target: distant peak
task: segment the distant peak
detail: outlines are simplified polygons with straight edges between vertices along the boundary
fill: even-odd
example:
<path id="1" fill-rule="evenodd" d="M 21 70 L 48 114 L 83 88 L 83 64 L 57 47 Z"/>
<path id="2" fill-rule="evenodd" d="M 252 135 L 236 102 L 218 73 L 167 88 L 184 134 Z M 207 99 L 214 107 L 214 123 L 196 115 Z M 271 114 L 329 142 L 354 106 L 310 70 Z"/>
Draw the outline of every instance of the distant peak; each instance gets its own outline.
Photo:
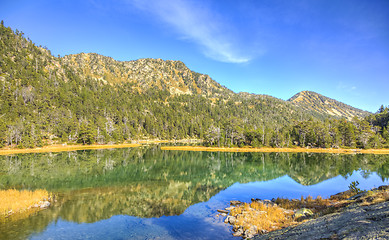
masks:
<path id="1" fill-rule="evenodd" d="M 315 92 L 306 90 L 298 93 L 293 96 L 287 100 L 295 105 L 300 107 L 308 111 L 315 112 L 322 115 L 330 115 L 339 118 L 346 118 L 350 120 L 354 117 L 364 117 L 371 113 L 356 108 L 336 100 L 325 96 Z"/>

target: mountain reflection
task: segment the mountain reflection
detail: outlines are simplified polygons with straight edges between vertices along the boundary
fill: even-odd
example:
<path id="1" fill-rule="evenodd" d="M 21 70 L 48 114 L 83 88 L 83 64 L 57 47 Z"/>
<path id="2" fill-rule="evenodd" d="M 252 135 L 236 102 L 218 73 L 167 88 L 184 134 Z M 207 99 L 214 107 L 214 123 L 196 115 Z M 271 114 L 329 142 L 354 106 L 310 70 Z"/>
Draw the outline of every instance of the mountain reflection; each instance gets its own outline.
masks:
<path id="1" fill-rule="evenodd" d="M 155 147 L 145 147 L 141 148 L 106 150 L 96 150 L 56 153 L 30 154 L 11 156 L 1 156 L 0 161 L 0 188 L 34 189 L 43 188 L 58 194 L 61 203 L 58 211 L 62 218 L 77 222 L 92 222 L 119 214 L 123 214 L 141 217 L 158 217 L 164 215 L 179 215 L 189 206 L 198 202 L 206 201 L 221 190 L 237 182 L 242 183 L 257 181 L 265 181 L 288 175 L 297 182 L 304 185 L 311 185 L 339 175 L 346 177 L 356 170 L 363 170 L 364 177 L 368 177 L 372 172 L 376 172 L 383 180 L 388 178 L 389 160 L 387 156 L 381 155 L 348 155 L 293 153 L 227 153 L 162 151 Z"/>
<path id="2" fill-rule="evenodd" d="M 0 156 L 0 188 L 32 189 L 43 188 L 57 194 L 58 202 L 48 209 L 39 213 L 35 216 L 12 223 L 0 224 L 1 237 L 9 237 L 11 233 L 25 237 L 35 231 L 40 231 L 51 222 L 60 219 L 80 223 L 91 223 L 117 215 L 126 215 L 144 218 L 179 215 L 193 204 L 207 201 L 213 196 L 237 182 L 242 183 L 267 181 L 287 175 L 302 185 L 312 185 L 340 175 L 346 178 L 356 171 L 360 171 L 365 179 L 375 172 L 383 181 L 389 177 L 389 157 L 384 155 L 353 155 L 290 153 L 230 153 L 163 151 L 156 146 L 125 149 L 77 151 L 73 152 L 30 154 L 23 154 L 12 156 Z M 25 230 L 18 234 L 21 227 Z"/>

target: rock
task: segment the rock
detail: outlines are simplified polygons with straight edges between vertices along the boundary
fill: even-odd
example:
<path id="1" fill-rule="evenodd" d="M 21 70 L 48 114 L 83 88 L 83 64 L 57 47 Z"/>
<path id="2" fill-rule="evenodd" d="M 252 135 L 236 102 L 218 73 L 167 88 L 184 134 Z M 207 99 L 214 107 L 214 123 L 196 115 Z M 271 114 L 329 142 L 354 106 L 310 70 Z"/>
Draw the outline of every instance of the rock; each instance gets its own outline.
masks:
<path id="1" fill-rule="evenodd" d="M 236 217 L 230 216 L 229 221 L 229 222 L 231 225 L 235 224 L 235 223 L 237 219 Z"/>
<path id="2" fill-rule="evenodd" d="M 355 200 L 360 198 L 366 195 L 367 194 L 366 190 L 365 192 L 362 192 L 351 197 L 346 200 Z"/>
<path id="3" fill-rule="evenodd" d="M 242 236 L 245 238 L 250 238 L 254 237 L 255 233 L 256 235 L 258 231 L 256 226 L 252 225 L 254 226 L 252 226 L 248 229 L 245 231 L 244 232 Z"/>
<path id="4" fill-rule="evenodd" d="M 218 209 L 217 212 L 222 213 L 228 214 L 229 212 L 226 210 L 224 210 Z"/>
<path id="5" fill-rule="evenodd" d="M 233 236 L 241 236 L 244 232 L 243 233 L 243 229 L 244 228 L 240 227 L 237 229 L 236 230 L 233 234 Z"/>
<path id="6" fill-rule="evenodd" d="M 231 203 L 229 204 L 234 206 L 242 204 L 242 202 L 237 200 L 232 200 L 229 202 Z"/>
<path id="7" fill-rule="evenodd" d="M 274 202 L 270 200 L 265 199 L 265 200 L 262 201 L 262 203 L 268 205 L 272 206 L 276 206 L 278 205 Z"/>
<path id="8" fill-rule="evenodd" d="M 388 230 L 389 222 L 389 201 L 366 206 L 361 206 L 357 204 L 349 206 L 343 211 L 322 216 L 316 219 L 304 222 L 299 225 L 273 231 L 265 235 L 257 235 L 253 238 L 256 240 L 275 239 L 281 240 L 300 239 L 311 239 L 315 240 L 324 239 L 389 239 L 389 234 Z"/>
<path id="9" fill-rule="evenodd" d="M 39 207 L 42 208 L 47 208 L 51 205 L 50 202 L 46 201 L 42 201 L 44 202 L 41 202 Z"/>
<path id="10" fill-rule="evenodd" d="M 284 214 L 294 214 L 294 211 L 292 210 L 283 210 Z"/>
<path id="11" fill-rule="evenodd" d="M 294 218 L 297 220 L 302 220 L 307 218 L 313 215 L 313 213 L 310 209 L 304 208 L 300 208 L 302 209 L 297 210 L 294 215 Z"/>
<path id="12" fill-rule="evenodd" d="M 334 195 L 332 195 L 331 194 L 330 199 L 335 200 L 342 200 L 344 196 L 344 195 L 348 195 L 351 194 L 351 190 L 346 190 L 348 191 L 341 192 Z"/>
<path id="13" fill-rule="evenodd" d="M 225 220 L 223 221 L 226 223 L 228 223 L 232 225 L 236 222 L 236 217 L 232 216 L 227 216 Z"/>
<path id="14" fill-rule="evenodd" d="M 389 189 L 389 185 L 383 185 L 379 187 L 378 186 L 378 190 L 388 190 Z"/>
<path id="15" fill-rule="evenodd" d="M 231 207 L 233 206 L 225 208 L 225 210 L 230 211 L 236 207 Z"/>

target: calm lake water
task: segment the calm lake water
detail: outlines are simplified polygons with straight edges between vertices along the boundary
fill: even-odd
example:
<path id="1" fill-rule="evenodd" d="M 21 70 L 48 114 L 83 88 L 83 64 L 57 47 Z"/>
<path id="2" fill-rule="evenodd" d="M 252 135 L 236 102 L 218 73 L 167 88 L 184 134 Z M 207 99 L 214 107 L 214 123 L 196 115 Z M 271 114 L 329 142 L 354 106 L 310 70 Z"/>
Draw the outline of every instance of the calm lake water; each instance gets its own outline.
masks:
<path id="1" fill-rule="evenodd" d="M 240 239 L 232 237 L 231 227 L 223 222 L 224 217 L 216 217 L 218 209 L 228 207 L 230 200 L 248 201 L 252 198 L 270 199 L 274 197 L 299 198 L 303 196 L 324 197 L 346 190 L 351 182 L 359 181 L 361 189 L 367 189 L 389 183 L 389 155 L 350 155 L 299 153 L 222 153 L 200 152 L 163 151 L 157 146 L 135 148 L 77 151 L 71 152 L 30 154 L 25 154 L 10 156 L 0 156 L 0 189 L 35 189 L 42 188 L 57 194 L 57 202 L 47 210 L 42 211 L 27 219 L 4 223 L 0 223 L 0 239 Z"/>

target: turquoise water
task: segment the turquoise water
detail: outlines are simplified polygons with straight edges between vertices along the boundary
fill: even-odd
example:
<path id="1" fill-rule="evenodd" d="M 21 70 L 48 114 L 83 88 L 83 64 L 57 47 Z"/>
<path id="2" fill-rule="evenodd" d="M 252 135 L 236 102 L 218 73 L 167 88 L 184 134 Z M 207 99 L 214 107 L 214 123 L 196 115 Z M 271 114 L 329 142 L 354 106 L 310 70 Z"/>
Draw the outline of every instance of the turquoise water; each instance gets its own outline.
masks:
<path id="1" fill-rule="evenodd" d="M 0 156 L 0 188 L 34 189 L 43 188 L 57 194 L 57 201 L 53 206 L 26 219 L 10 222 L 0 223 L 0 239 L 170 239 L 234 239 L 230 226 L 224 223 L 222 217 L 216 217 L 217 210 L 229 206 L 229 200 L 249 201 L 253 198 L 270 199 L 274 197 L 298 198 L 310 195 L 314 197 L 320 195 L 324 197 L 346 190 L 351 182 L 358 181 L 362 190 L 389 183 L 389 156 L 381 155 L 353 155 L 290 153 L 221 153 L 161 151 L 158 146 L 126 149 L 93 150 L 56 153 L 28 154 L 9 156 Z"/>

